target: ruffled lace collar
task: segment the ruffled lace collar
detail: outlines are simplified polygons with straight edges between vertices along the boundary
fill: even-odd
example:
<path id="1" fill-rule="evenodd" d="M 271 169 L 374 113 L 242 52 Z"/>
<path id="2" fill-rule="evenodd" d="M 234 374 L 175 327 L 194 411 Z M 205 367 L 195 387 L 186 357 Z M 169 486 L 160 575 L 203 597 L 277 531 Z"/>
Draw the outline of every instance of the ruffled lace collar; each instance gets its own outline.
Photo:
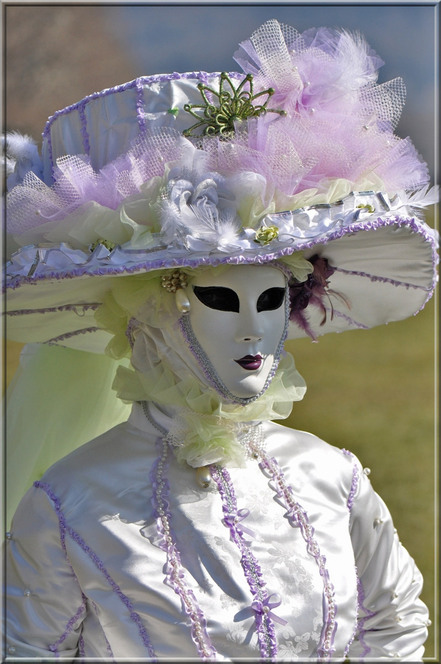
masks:
<path id="1" fill-rule="evenodd" d="M 149 405 L 152 423 L 171 443 L 179 462 L 186 463 L 195 468 L 215 463 L 225 466 L 243 466 L 247 455 L 247 438 L 260 436 L 258 424 L 263 421 L 287 418 L 291 412 L 293 402 L 302 399 L 306 391 L 305 381 L 296 370 L 293 357 L 286 352 L 282 359 L 270 385 L 264 394 L 250 404 L 244 405 L 223 403 L 214 390 L 209 390 L 190 375 L 185 379 L 179 378 L 162 364 L 143 372 L 120 367 L 113 386 L 121 400 L 154 403 Z M 139 408 L 135 418 L 140 419 Z"/>

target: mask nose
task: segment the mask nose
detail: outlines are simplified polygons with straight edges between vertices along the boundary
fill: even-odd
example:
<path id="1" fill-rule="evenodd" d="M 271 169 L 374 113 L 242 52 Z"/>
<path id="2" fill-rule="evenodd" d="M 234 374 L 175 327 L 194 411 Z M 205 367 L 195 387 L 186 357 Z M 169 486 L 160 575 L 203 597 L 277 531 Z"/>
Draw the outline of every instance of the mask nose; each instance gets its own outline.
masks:
<path id="1" fill-rule="evenodd" d="M 261 341 L 262 337 L 263 336 L 255 335 L 249 335 L 245 336 L 239 335 L 240 336 L 236 337 L 236 341 L 241 342 L 254 342 Z"/>
<path id="2" fill-rule="evenodd" d="M 235 341 L 239 343 L 252 343 L 261 341 L 263 334 L 262 326 L 258 317 L 258 312 L 253 308 L 254 310 L 241 311 L 238 315 L 237 327 L 236 330 Z"/>

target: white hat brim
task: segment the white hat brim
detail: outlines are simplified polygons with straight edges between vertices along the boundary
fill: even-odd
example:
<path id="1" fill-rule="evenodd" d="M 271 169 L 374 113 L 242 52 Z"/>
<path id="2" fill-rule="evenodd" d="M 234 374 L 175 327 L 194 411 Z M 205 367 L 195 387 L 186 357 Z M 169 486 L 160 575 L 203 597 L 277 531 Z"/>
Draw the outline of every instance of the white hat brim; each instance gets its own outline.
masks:
<path id="1" fill-rule="evenodd" d="M 16 254 L 15 261 L 10 262 L 7 286 L 6 329 L 16 341 L 52 343 L 93 352 L 103 352 L 110 338 L 109 334 L 97 326 L 94 314 L 110 287 L 110 278 L 179 266 L 190 267 L 225 264 L 265 264 L 299 251 L 308 259 L 315 255 L 326 258 L 334 272 L 329 279 L 327 294 L 323 301 L 326 312 L 325 321 L 322 310 L 310 305 L 304 310 L 309 326 L 317 336 L 354 329 L 366 329 L 393 321 L 401 320 L 418 312 L 432 296 L 437 279 L 437 233 L 426 224 L 414 218 L 391 216 L 386 215 L 374 220 L 370 217 L 328 230 L 312 238 L 280 238 L 263 247 L 226 253 L 171 252 L 166 247 L 148 251 L 135 251 L 117 247 L 111 252 L 98 250 L 89 255 L 62 245 L 48 249 L 25 247 Z M 290 327 L 289 336 L 293 338 L 305 336 L 306 332 L 294 322 Z"/>

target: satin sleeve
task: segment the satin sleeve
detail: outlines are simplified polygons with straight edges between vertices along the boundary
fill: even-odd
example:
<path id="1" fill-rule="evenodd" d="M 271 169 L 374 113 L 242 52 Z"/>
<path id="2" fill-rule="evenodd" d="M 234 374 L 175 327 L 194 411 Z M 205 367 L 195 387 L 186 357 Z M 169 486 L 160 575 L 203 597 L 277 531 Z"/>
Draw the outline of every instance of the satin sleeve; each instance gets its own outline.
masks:
<path id="1" fill-rule="evenodd" d="M 7 534 L 6 551 L 6 652 L 9 658 L 22 658 L 39 657 L 41 662 L 56 657 L 68 658 L 77 656 L 82 622 L 85 615 L 85 601 L 77 579 L 69 563 L 55 506 L 43 490 L 31 487 L 20 503 L 12 522 L 11 532 Z"/>
<path id="2" fill-rule="evenodd" d="M 358 631 L 349 652 L 349 657 L 361 660 L 396 658 L 405 661 L 422 661 L 425 641 L 427 637 L 428 613 L 427 607 L 419 598 L 423 583 L 422 577 L 414 561 L 400 542 L 387 507 L 373 489 L 370 481 L 357 462 L 353 471 L 357 480 L 357 488 L 352 499 L 350 528 L 358 575 Z"/>

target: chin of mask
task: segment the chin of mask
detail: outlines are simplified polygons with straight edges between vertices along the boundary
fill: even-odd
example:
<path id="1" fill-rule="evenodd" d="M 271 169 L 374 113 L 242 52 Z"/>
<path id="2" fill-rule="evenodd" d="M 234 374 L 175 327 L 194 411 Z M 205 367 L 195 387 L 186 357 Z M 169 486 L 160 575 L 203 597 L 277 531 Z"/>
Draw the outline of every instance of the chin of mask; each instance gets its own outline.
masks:
<path id="1" fill-rule="evenodd" d="M 256 397 L 267 387 L 277 364 L 286 334 L 287 320 L 286 298 L 287 294 L 286 279 L 282 271 L 275 267 L 269 266 L 241 265 L 203 271 L 192 279 L 186 290 L 190 303 L 190 312 L 185 316 L 184 330 L 191 347 L 211 384 L 226 398 L 247 399 Z"/>

